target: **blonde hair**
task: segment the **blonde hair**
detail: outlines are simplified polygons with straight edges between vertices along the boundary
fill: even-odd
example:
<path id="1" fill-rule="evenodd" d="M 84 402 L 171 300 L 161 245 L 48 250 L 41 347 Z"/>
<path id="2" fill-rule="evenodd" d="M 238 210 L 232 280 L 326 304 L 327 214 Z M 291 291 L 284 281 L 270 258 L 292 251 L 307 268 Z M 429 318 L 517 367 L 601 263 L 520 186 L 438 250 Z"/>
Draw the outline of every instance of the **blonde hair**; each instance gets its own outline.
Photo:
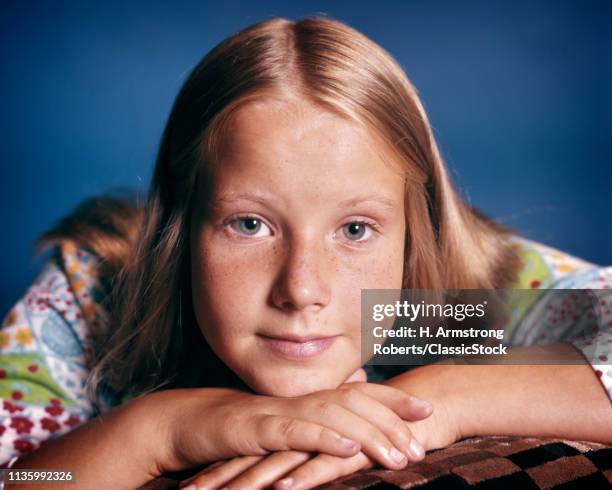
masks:
<path id="1" fill-rule="evenodd" d="M 327 18 L 311 17 L 294 22 L 278 18 L 259 22 L 219 43 L 193 70 L 178 95 L 163 134 L 148 199 L 143 210 L 134 210 L 122 239 L 118 239 L 122 254 L 101 239 L 98 219 L 90 222 L 91 234 L 79 227 L 77 233 L 50 234 L 43 238 L 80 240 L 107 263 L 112 261 L 115 274 L 110 302 L 111 316 L 97 362 L 87 383 L 92 395 L 102 381 L 115 391 L 141 394 L 164 385 L 172 387 L 184 384 L 191 356 L 201 355 L 204 342 L 192 315 L 189 273 L 189 227 L 193 198 L 197 187 L 199 200 L 210 189 L 219 142 L 231 114 L 242 104 L 272 94 L 293 94 L 362 125 L 383 141 L 406 171 L 406 232 L 404 288 L 501 288 L 511 283 L 515 272 L 514 253 L 508 239 L 510 231 L 489 220 L 463 201 L 453 188 L 416 90 L 395 60 L 377 44 L 345 24 Z"/>

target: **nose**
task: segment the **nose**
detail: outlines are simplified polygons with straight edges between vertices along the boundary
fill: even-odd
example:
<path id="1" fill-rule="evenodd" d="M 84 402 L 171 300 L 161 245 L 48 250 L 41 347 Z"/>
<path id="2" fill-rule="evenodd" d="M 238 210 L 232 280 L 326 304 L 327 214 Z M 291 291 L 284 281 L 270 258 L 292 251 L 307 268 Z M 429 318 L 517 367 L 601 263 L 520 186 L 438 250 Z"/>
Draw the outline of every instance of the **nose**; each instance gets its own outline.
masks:
<path id="1" fill-rule="evenodd" d="M 329 303 L 331 295 L 331 288 L 328 272 L 331 266 L 329 258 L 323 243 L 317 243 L 316 239 L 294 238 L 288 243 L 278 276 L 273 288 L 271 297 L 274 305 L 284 311 L 299 311 L 309 309 L 318 310 L 323 308 Z"/>

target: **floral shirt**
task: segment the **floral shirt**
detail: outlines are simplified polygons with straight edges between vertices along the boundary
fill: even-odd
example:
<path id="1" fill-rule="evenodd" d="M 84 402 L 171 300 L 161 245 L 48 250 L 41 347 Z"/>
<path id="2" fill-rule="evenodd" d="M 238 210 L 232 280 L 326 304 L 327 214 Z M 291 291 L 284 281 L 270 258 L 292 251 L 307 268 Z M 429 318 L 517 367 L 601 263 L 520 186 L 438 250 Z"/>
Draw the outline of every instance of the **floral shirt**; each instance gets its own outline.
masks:
<path id="1" fill-rule="evenodd" d="M 104 324 L 107 313 L 100 303 L 107 289 L 98 276 L 98 262 L 96 256 L 70 242 L 65 242 L 57 248 L 54 258 L 48 261 L 26 293 L 5 316 L 0 333 L 0 465 L 4 465 L 12 458 L 32 451 L 46 440 L 58 437 L 95 416 L 97 411 L 85 391 L 85 380 L 92 366 L 95 351 L 90 330 Z M 549 247 L 523 238 L 515 237 L 515 245 L 521 257 L 521 267 L 514 289 L 603 289 L 602 303 L 596 325 L 577 315 L 570 328 L 561 328 L 564 323 L 552 318 L 547 321 L 529 321 L 529 311 L 533 311 L 533 305 L 522 305 L 514 323 L 507 328 L 515 345 L 569 341 L 583 351 L 608 394 L 612 397 L 612 367 L 608 361 L 612 356 L 612 267 L 600 267 Z M 547 305 L 544 293 L 537 301 L 547 307 L 556 316 L 562 306 L 565 315 L 572 319 L 572 305 Z M 98 407 L 103 411 L 120 402 L 110 398 L 106 406 Z M 375 382 L 376 370 L 366 369 L 370 380 Z"/>

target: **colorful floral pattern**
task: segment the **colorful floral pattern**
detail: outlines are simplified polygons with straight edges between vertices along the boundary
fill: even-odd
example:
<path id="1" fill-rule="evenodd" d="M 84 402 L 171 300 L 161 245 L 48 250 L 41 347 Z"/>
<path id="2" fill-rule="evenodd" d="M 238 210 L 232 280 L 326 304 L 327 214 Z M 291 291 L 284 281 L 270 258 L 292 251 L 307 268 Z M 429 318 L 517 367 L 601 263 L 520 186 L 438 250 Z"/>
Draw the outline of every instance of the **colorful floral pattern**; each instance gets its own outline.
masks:
<path id="1" fill-rule="evenodd" d="M 524 309 L 518 321 L 506 327 L 506 332 L 511 334 L 513 346 L 524 346 L 568 341 L 581 351 L 585 358 L 591 365 L 607 393 L 612 399 L 612 266 L 601 267 L 539 243 L 524 239 L 517 239 L 516 243 L 524 263 L 517 288 L 530 288 L 543 290 L 534 304 L 529 305 Z"/>
<path id="2" fill-rule="evenodd" d="M 99 263 L 94 255 L 70 242 L 64 242 L 56 251 L 55 257 L 47 263 L 26 293 L 7 314 L 0 330 L 0 464 L 6 464 L 11 458 L 34 450 L 45 440 L 61 436 L 94 416 L 97 409 L 85 393 L 85 380 L 92 366 L 94 350 L 92 331 L 104 325 L 108 314 L 102 305 L 105 290 L 98 276 Z M 612 267 L 600 267 L 536 242 L 517 237 L 514 242 L 522 260 L 514 289 L 540 289 L 543 294 L 530 296 L 537 300 L 516 304 L 507 329 L 512 335 L 515 346 L 569 340 L 584 353 L 607 392 L 612 395 Z M 552 297 L 560 304 L 552 304 L 546 292 L 551 289 L 601 289 L 599 314 L 596 319 L 576 313 L 577 301 L 557 295 Z M 550 314 L 546 321 L 534 320 L 537 308 L 549 308 Z M 98 408 L 103 411 L 120 402 L 109 394 L 108 403 Z"/>
<path id="3" fill-rule="evenodd" d="M 103 290 L 97 278 L 98 263 L 94 256 L 66 241 L 56 251 L 56 256 L 46 264 L 26 293 L 6 315 L 0 333 L 0 464 L 5 464 L 14 456 L 24 454 L 38 447 L 42 441 L 62 435 L 94 415 L 94 406 L 85 394 L 85 379 L 91 368 L 93 349 L 90 326 L 102 324 L 107 315 L 100 305 Z"/>

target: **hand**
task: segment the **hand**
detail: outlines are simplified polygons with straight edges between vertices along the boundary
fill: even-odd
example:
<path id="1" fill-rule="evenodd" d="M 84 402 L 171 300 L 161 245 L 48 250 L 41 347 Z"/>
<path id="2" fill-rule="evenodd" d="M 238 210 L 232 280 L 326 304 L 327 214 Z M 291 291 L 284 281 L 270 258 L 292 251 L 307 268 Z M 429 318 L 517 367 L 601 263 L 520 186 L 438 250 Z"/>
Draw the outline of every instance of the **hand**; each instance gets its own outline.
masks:
<path id="1" fill-rule="evenodd" d="M 307 490 L 360 470 L 376 467 L 376 463 L 362 452 L 346 458 L 323 454 L 315 454 L 299 451 L 280 451 L 267 456 L 246 456 L 234 458 L 228 461 L 220 461 L 206 468 L 196 475 L 181 483 L 181 488 L 213 490 L 226 487 L 231 490 L 252 490 L 272 487 L 276 490 Z M 426 451 L 448 446 L 456 441 L 456 434 L 443 406 L 439 405 L 432 415 L 426 419 L 416 422 L 406 422 L 416 437 L 425 442 Z M 289 479 L 292 484 L 284 484 Z"/>
<path id="2" fill-rule="evenodd" d="M 267 456 L 246 456 L 234 458 L 228 461 L 220 461 L 206 468 L 196 475 L 181 483 L 181 488 L 192 490 L 198 489 L 215 490 L 221 488 L 232 490 L 250 490 L 270 488 L 277 490 L 307 490 L 360 470 L 377 466 L 375 462 L 361 451 L 355 455 L 346 458 L 324 454 L 315 454 L 299 451 L 280 451 Z M 434 413 L 426 419 L 416 422 L 405 422 L 419 440 L 424 441 L 425 449 L 430 450 L 448 446 L 456 441 L 456 435 L 444 404 L 435 405 Z"/>
<path id="3" fill-rule="evenodd" d="M 234 458 L 229 461 L 220 461 L 206 468 L 196 475 L 181 483 L 180 488 L 187 490 L 194 490 L 198 489 L 215 490 L 221 488 L 235 490 L 254 490 L 270 488 L 277 490 L 306 490 L 334 480 L 342 476 L 354 473 L 359 470 L 371 468 L 377 465 L 361 451 L 353 456 L 345 458 L 323 454 L 312 455 L 311 453 L 299 451 L 280 451 L 267 456 L 246 456 Z"/>
<path id="4" fill-rule="evenodd" d="M 361 451 L 352 457 L 340 457 L 327 454 L 319 454 L 313 455 L 307 452 L 299 451 L 280 451 L 267 456 L 246 456 L 234 458 L 229 461 L 220 461 L 210 466 L 181 484 L 181 488 L 204 488 L 208 490 L 217 489 L 231 481 L 231 490 L 267 488 L 275 482 L 274 488 L 286 490 L 307 489 L 336 479 L 359 470 L 373 467 L 377 464 Z M 365 372 L 360 368 L 344 383 L 360 382 L 367 379 Z"/>
<path id="5" fill-rule="evenodd" d="M 430 415 L 430 405 L 416 399 L 397 389 L 364 382 L 343 383 L 338 389 L 324 390 L 301 396 L 288 398 L 254 395 L 231 390 L 199 389 L 171 390 L 165 397 L 164 412 L 170 421 L 166 429 L 169 433 L 170 444 L 158 466 L 165 471 L 176 471 L 199 464 L 237 456 L 252 456 L 265 455 L 272 451 L 294 450 L 319 452 L 344 457 L 353 456 L 361 450 L 384 466 L 396 469 L 407 465 L 406 453 L 412 458 L 419 458 L 422 452 L 402 419 L 419 420 Z M 217 391 L 221 391 L 221 395 L 209 396 Z"/>
<path id="6" fill-rule="evenodd" d="M 408 423 L 411 430 L 427 451 L 449 446 L 461 438 L 460 417 L 464 415 L 464 410 L 457 409 L 457 400 L 452 395 L 452 388 L 442 373 L 446 366 L 441 362 L 435 364 L 423 366 L 409 370 L 384 382 L 386 386 L 393 387 L 426 399 L 433 405 L 433 412 L 431 416 L 425 419 Z"/>

